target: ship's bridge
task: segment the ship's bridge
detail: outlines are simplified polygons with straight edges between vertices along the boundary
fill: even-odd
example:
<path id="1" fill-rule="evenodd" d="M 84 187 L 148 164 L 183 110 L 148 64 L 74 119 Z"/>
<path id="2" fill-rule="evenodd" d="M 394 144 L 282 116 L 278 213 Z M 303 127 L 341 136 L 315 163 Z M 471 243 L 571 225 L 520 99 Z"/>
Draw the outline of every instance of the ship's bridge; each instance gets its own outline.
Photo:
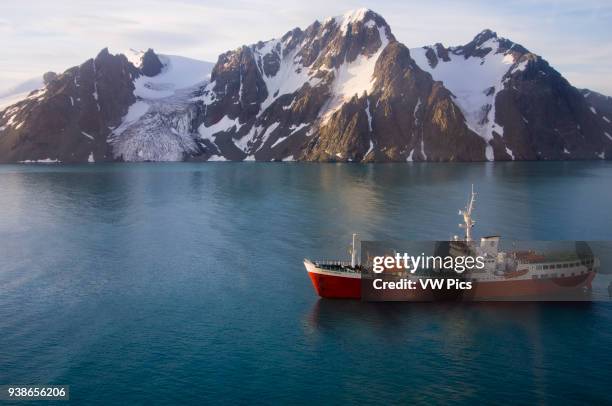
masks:
<path id="1" fill-rule="evenodd" d="M 480 245 L 482 252 L 493 256 L 497 255 L 499 247 L 500 236 L 486 236 L 481 238 Z"/>

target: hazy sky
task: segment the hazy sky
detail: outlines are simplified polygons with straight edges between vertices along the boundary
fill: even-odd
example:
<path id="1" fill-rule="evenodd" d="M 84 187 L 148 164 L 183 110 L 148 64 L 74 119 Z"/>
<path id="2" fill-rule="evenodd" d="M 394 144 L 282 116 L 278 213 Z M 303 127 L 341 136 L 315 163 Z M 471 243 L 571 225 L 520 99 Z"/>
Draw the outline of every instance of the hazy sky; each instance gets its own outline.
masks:
<path id="1" fill-rule="evenodd" d="M 448 45 L 465 44 L 484 28 L 489 28 L 541 55 L 578 87 L 587 87 L 612 96 L 612 4 L 610 0 L 470 1 L 406 1 L 290 0 L 277 2 L 262 0 L 249 1 L 143 0 L 65 0 L 43 1 L 20 0 L 0 2 L 0 89 L 4 89 L 49 70 L 60 72 L 93 56 L 106 45 L 113 51 L 130 48 L 145 49 L 150 47 L 162 53 L 178 54 L 215 62 L 220 53 L 238 46 L 277 37 L 296 26 L 304 28 L 316 19 L 342 14 L 351 8 L 368 7 L 382 15 L 390 25 L 397 39 L 411 48 L 438 42 Z"/>

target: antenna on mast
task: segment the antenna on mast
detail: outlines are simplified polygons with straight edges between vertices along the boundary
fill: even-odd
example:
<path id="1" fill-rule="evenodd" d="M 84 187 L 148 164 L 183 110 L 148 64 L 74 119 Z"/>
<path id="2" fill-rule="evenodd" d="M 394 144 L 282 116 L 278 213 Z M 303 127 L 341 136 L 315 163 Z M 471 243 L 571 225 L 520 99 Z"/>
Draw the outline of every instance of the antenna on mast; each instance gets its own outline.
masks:
<path id="1" fill-rule="evenodd" d="M 468 200 L 468 202 L 464 210 L 459 210 L 459 215 L 463 216 L 464 223 L 459 225 L 459 227 L 465 229 L 465 241 L 472 241 L 472 235 L 471 230 L 474 226 L 475 222 L 472 217 L 472 213 L 474 208 L 474 204 L 476 199 L 476 194 L 474 191 L 474 185 L 472 184 L 471 190 L 471 194 Z"/>
<path id="2" fill-rule="evenodd" d="M 357 246 L 359 238 L 359 234 L 353 233 L 351 252 L 351 267 L 354 268 L 358 265 L 359 265 L 359 258 L 358 254 L 359 254 Z"/>

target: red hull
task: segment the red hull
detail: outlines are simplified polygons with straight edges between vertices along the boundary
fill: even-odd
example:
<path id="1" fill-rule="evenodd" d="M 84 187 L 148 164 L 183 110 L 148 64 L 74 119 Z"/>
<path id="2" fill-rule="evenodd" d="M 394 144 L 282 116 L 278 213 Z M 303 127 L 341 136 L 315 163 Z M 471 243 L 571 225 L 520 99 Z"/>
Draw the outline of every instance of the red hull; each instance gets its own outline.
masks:
<path id="1" fill-rule="evenodd" d="M 318 295 L 324 298 L 361 299 L 361 278 L 354 278 L 321 274 L 320 273 L 308 272 L 309 276 Z"/>

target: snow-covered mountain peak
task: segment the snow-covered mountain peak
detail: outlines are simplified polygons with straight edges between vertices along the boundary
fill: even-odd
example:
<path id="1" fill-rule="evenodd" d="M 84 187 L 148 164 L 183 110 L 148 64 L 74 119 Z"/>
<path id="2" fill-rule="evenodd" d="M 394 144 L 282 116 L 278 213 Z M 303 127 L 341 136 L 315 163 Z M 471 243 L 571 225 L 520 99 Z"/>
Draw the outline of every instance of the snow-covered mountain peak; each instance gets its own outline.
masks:
<path id="1" fill-rule="evenodd" d="M 124 51 L 120 51 L 117 53 L 123 53 L 121 54 L 125 55 L 129 62 L 133 64 L 135 67 L 140 68 L 142 64 L 142 58 L 145 52 L 141 50 L 139 50 L 132 48 L 128 48 L 128 49 Z"/>
<path id="2" fill-rule="evenodd" d="M 331 19 L 339 26 L 343 35 L 346 35 L 349 25 L 361 22 L 371 27 L 377 26 L 380 24 L 380 20 L 384 21 L 380 15 L 371 10 L 367 8 L 357 8 L 359 9 L 350 10 L 341 16 L 332 17 Z M 375 20 L 379 20 L 378 22 Z"/>
<path id="3" fill-rule="evenodd" d="M 410 51 L 417 64 L 424 70 L 429 72 L 435 80 L 441 81 L 453 94 L 455 102 L 461 110 L 470 129 L 481 136 L 487 144 L 486 151 L 486 158 L 492 161 L 493 157 L 492 141 L 495 136 L 503 137 L 504 128 L 496 122 L 495 103 L 497 94 L 506 88 L 507 81 L 510 76 L 525 69 L 529 61 L 531 54 L 521 46 L 507 39 L 498 37 L 496 33 L 487 29 L 476 35 L 474 39 L 465 45 L 450 48 L 446 48 L 440 44 L 414 49 Z M 508 154 L 512 156 L 511 150 Z"/>
<path id="4" fill-rule="evenodd" d="M 496 39 L 498 38 L 497 33 L 489 29 L 485 29 L 478 33 L 472 41 L 473 42 L 477 45 L 481 45 L 486 42 L 492 39 Z"/>
<path id="5" fill-rule="evenodd" d="M 277 141 L 282 138 L 289 144 L 303 138 L 310 129 L 303 123 L 328 122 L 331 116 L 355 96 L 371 92 L 376 81 L 374 74 L 376 62 L 387 45 L 395 40 L 388 25 L 382 17 L 369 9 L 358 9 L 346 13 L 342 16 L 329 18 L 322 23 L 316 21 L 303 30 L 297 27 L 277 39 L 262 41 L 220 55 L 208 85 L 202 89 L 198 98 L 202 103 L 205 116 L 199 130 L 200 136 L 215 153 L 225 149 L 224 154 L 232 154 L 239 159 L 250 159 L 256 152 L 260 156 L 270 153 L 270 149 L 279 145 Z M 227 137 L 231 138 L 231 143 L 227 143 Z"/>
<path id="6" fill-rule="evenodd" d="M 160 73 L 163 67 L 163 63 L 153 49 L 151 47 L 145 51 L 133 48 L 110 50 L 106 48 L 100 52 L 107 52 L 113 55 L 124 55 L 128 61 L 143 74 L 147 76 L 154 76 Z"/>
<path id="7" fill-rule="evenodd" d="M 336 80 L 337 93 L 344 94 L 350 90 L 344 85 L 359 82 L 357 93 L 369 89 L 374 65 L 378 56 L 389 42 L 395 40 L 388 25 L 381 16 L 369 9 L 363 8 L 350 11 L 341 16 L 328 18 L 323 24 L 316 21 L 304 30 L 297 28 L 288 32 L 279 39 L 258 42 L 249 46 L 244 46 L 221 55 L 212 75 L 211 82 L 203 92 L 202 100 L 210 102 L 226 96 L 232 87 L 237 87 L 236 99 L 233 103 L 244 106 L 245 83 L 250 82 L 251 72 L 251 60 L 258 73 L 252 78 L 260 77 L 267 92 L 259 111 L 263 112 L 277 99 L 286 94 L 294 93 L 307 83 L 312 87 Z M 230 78 L 236 82 L 233 86 L 225 81 Z M 358 69 L 357 66 L 363 66 L 367 60 L 367 69 Z M 254 100 L 260 97 L 254 97 L 250 104 L 260 104 Z"/>
<path id="8" fill-rule="evenodd" d="M 471 41 L 464 45 L 456 46 L 448 48 L 449 51 L 456 55 L 463 55 L 466 59 L 472 57 L 483 58 L 490 54 L 505 54 L 512 53 L 517 60 L 522 55 L 529 52 L 526 48 L 506 38 L 498 36 L 497 33 L 489 29 L 485 29 L 476 35 Z"/>

